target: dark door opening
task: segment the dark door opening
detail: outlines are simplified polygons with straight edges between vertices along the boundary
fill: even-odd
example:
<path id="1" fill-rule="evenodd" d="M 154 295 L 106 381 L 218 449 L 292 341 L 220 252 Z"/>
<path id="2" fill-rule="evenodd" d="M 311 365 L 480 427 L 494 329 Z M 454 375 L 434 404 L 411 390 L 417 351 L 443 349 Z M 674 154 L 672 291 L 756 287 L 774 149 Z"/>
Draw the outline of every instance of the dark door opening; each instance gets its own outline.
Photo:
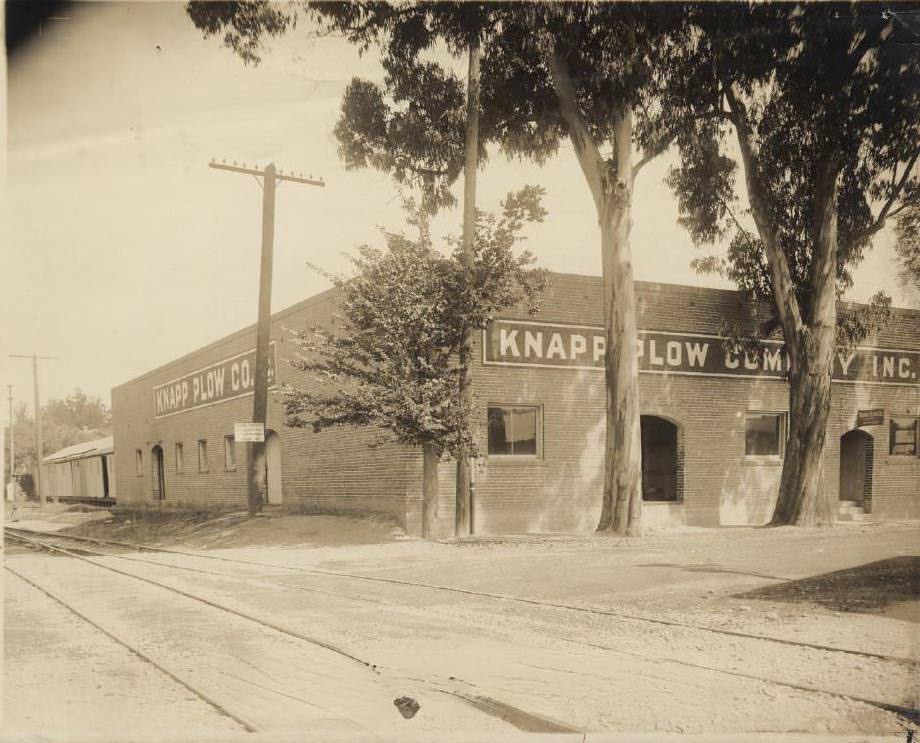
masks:
<path id="1" fill-rule="evenodd" d="M 644 415 L 640 417 L 641 429 L 642 483 L 644 501 L 674 502 L 679 500 L 678 483 L 678 430 L 676 425 L 665 419 L 656 416 Z"/>
<path id="2" fill-rule="evenodd" d="M 851 501 L 863 505 L 872 498 L 872 476 L 874 452 L 874 441 L 871 435 L 861 430 L 853 430 L 844 434 L 840 440 L 840 476 L 839 499 L 843 501 Z"/>
<path id="3" fill-rule="evenodd" d="M 164 464 L 163 450 L 159 445 L 155 445 L 152 450 L 152 455 L 151 459 L 152 467 L 152 478 L 153 500 L 161 500 L 165 499 L 165 487 Z"/>
<path id="4" fill-rule="evenodd" d="M 103 489 L 103 498 L 109 498 L 109 477 L 106 457 L 103 456 L 98 459 L 100 459 L 102 475 Z"/>

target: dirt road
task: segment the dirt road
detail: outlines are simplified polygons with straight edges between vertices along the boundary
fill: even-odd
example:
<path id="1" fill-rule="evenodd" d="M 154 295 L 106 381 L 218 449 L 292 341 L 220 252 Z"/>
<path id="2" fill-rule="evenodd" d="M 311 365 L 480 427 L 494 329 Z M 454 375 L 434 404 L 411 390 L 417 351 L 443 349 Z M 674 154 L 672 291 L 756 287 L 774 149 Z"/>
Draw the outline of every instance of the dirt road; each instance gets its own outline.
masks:
<path id="1" fill-rule="evenodd" d="M 592 537 L 508 539 L 452 544 L 411 541 L 343 547 L 210 550 L 199 554 L 127 554 L 79 558 L 19 552 L 7 556 L 7 591 L 6 736 L 27 731 L 57 739 L 119 739 L 127 728 L 164 741 L 234 733 L 293 735 L 305 729 L 343 739 L 504 738 L 530 731 L 622 732 L 729 733 L 770 731 L 873 735 L 899 733 L 907 723 L 884 706 L 917 707 L 920 650 L 910 608 L 918 597 L 891 595 L 874 607 L 864 585 L 855 611 L 826 608 L 816 576 L 878 563 L 896 566 L 916 556 L 920 526 L 892 525 L 807 533 L 795 530 L 711 530 L 661 535 L 638 541 Z M 410 696 L 422 705 L 417 715 L 405 720 L 392 700 Z M 92 621 L 157 665 L 143 661 L 91 626 Z M 847 580 L 839 579 L 834 594 L 843 602 Z M 36 588 L 35 584 L 73 609 L 82 620 Z"/>

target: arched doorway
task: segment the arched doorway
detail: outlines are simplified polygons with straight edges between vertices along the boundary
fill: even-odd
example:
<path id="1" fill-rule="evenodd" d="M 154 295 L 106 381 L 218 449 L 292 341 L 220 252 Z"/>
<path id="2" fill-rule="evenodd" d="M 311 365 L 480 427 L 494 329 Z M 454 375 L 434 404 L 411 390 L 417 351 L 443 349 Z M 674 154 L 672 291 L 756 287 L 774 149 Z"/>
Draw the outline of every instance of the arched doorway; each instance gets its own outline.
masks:
<path id="1" fill-rule="evenodd" d="M 840 501 L 850 501 L 865 506 L 872 496 L 872 477 L 874 453 L 874 441 L 871 435 L 864 431 L 856 429 L 845 433 L 840 440 L 840 474 L 839 497 Z"/>
<path id="2" fill-rule="evenodd" d="M 165 480 L 164 471 L 165 473 L 163 451 L 160 445 L 155 445 L 152 449 L 151 463 L 152 469 L 152 491 L 154 500 L 161 500 L 165 499 Z"/>
<path id="3" fill-rule="evenodd" d="M 643 500 L 653 502 L 673 502 L 681 499 L 679 471 L 678 442 L 678 427 L 672 422 L 658 416 L 642 415 L 640 418 L 641 430 L 642 480 Z"/>
<path id="4" fill-rule="evenodd" d="M 282 475 L 281 448 L 280 438 L 276 432 L 266 429 L 265 445 L 266 487 L 266 502 L 270 504 L 280 504 L 283 500 Z"/>

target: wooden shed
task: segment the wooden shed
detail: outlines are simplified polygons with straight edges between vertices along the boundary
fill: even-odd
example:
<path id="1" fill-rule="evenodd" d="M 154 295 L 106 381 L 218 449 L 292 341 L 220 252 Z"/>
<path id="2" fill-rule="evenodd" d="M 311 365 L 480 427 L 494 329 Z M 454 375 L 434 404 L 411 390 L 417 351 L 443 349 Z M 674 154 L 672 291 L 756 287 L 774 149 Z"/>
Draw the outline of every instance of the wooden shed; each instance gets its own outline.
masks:
<path id="1" fill-rule="evenodd" d="M 115 479 L 113 475 L 113 437 L 109 436 L 104 438 L 77 444 L 61 450 L 45 458 L 43 472 L 43 485 L 49 497 L 61 500 L 98 500 L 114 501 L 116 497 Z"/>

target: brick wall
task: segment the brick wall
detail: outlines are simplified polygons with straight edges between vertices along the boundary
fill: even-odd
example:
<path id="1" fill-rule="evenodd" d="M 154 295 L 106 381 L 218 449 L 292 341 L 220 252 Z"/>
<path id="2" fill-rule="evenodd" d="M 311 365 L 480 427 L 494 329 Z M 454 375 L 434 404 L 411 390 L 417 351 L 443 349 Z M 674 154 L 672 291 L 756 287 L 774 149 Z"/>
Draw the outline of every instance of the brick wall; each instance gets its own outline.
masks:
<path id="1" fill-rule="evenodd" d="M 491 458 L 477 464 L 474 527 L 478 533 L 577 531 L 593 529 L 600 511 L 604 433 L 604 388 L 602 370 L 482 366 L 480 337 L 474 347 L 474 388 L 483 452 L 486 447 L 486 408 L 491 404 L 538 404 L 542 417 L 542 453 L 537 459 Z M 666 418 L 678 426 L 682 458 L 682 520 L 691 525 L 763 524 L 772 514 L 782 462 L 744 457 L 745 411 L 787 412 L 789 391 L 782 380 L 643 374 L 639 375 L 641 413 Z M 153 416 L 153 387 L 255 346 L 254 328 L 248 328 L 112 390 L 117 488 L 120 502 L 149 502 L 152 494 L 151 449 L 159 441 L 166 458 L 166 505 L 244 506 L 246 499 L 246 451 L 238 443 L 236 471 L 224 470 L 223 436 L 232 433 L 234 422 L 250 420 L 251 396 L 158 419 Z M 284 501 L 318 510 L 379 512 L 394 516 L 416 535 L 421 529 L 421 454 L 393 444 L 371 447 L 378 433 L 364 429 L 338 429 L 315 434 L 310 430 L 284 428 L 280 406 L 270 402 L 269 425 L 281 438 L 284 479 Z M 836 499 L 839 484 L 840 436 L 855 427 L 857 409 L 885 408 L 885 424 L 864 429 L 874 437 L 872 513 L 879 518 L 920 518 L 920 458 L 888 456 L 888 417 L 892 414 L 920 415 L 920 387 L 834 383 L 823 484 Z M 736 292 L 638 282 L 637 291 L 639 329 L 716 334 L 723 318 L 743 325 L 752 322 L 747 309 Z M 552 323 L 602 325 L 602 302 L 599 278 L 553 274 L 536 319 Z M 274 316 L 271 337 L 277 341 L 279 380 L 302 385 L 306 380 L 285 361 L 295 352 L 285 330 L 332 324 L 337 293 L 330 290 Z M 865 345 L 920 350 L 919 314 L 898 311 L 889 325 Z M 440 465 L 440 532 L 446 535 L 453 531 L 454 462 Z M 196 441 L 209 440 L 209 473 L 198 474 Z M 175 442 L 184 443 L 185 473 L 175 472 Z M 135 474 L 135 448 L 143 451 L 143 473 Z M 526 318 L 522 310 L 511 310 L 507 317 Z"/>
<path id="2" fill-rule="evenodd" d="M 251 421 L 252 395 L 158 418 L 154 417 L 154 387 L 255 347 L 255 327 L 250 327 L 116 388 L 112 392 L 115 446 L 115 467 L 121 504 L 150 504 L 168 507 L 245 507 L 247 500 L 247 444 L 235 443 L 236 468 L 225 468 L 224 436 L 232 435 L 235 422 Z M 415 453 L 391 443 L 372 447 L 380 433 L 369 429 L 328 430 L 320 432 L 283 426 L 283 409 L 270 392 L 267 428 L 279 433 L 283 475 L 283 502 L 316 510 L 383 513 L 405 522 L 408 502 L 407 471 Z M 329 291 L 273 316 L 271 337 L 277 344 L 278 379 L 281 383 L 304 384 L 304 376 L 288 363 L 297 351 L 287 331 L 331 324 L 337 292 Z M 153 502 L 152 448 L 160 444 L 165 456 L 165 500 Z M 197 443 L 201 439 L 208 441 L 208 472 L 199 472 Z M 185 471 L 177 473 L 175 443 L 183 443 Z M 136 473 L 135 450 L 142 450 L 143 463 L 140 474 Z"/>

